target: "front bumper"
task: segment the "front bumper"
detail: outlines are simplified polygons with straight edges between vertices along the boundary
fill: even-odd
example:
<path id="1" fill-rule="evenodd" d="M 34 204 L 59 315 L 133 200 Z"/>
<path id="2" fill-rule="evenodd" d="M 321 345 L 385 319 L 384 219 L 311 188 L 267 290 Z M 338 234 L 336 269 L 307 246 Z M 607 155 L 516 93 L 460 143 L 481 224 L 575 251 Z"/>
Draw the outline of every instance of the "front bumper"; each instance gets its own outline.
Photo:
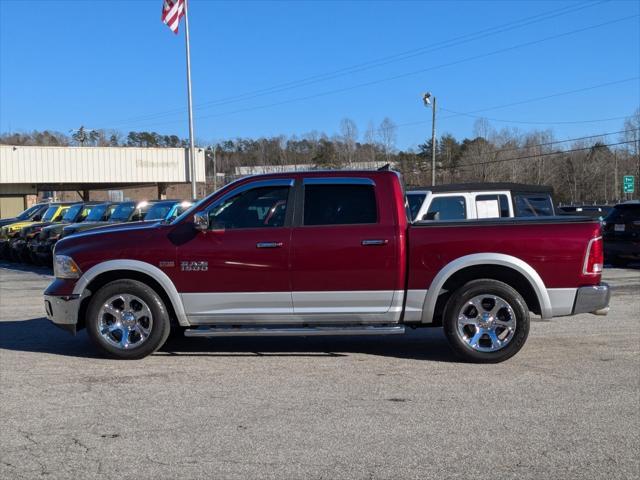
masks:
<path id="1" fill-rule="evenodd" d="M 610 290 L 608 284 L 604 283 L 599 285 L 578 287 L 572 314 L 589 313 L 600 315 L 605 315 L 609 312 Z"/>
<path id="2" fill-rule="evenodd" d="M 26 253 L 28 256 L 28 244 L 26 240 L 19 238 L 20 239 L 15 239 L 10 242 L 10 247 L 12 251 L 12 255 L 17 259 L 24 259 Z"/>
<path id="3" fill-rule="evenodd" d="M 78 317 L 81 301 L 80 295 L 68 295 L 64 296 L 44 295 L 44 302 L 47 318 L 56 325 L 66 330 L 75 335 L 78 321 Z"/>
<path id="4" fill-rule="evenodd" d="M 1 238 L 3 239 L 0 239 L 0 257 L 3 258 L 9 258 L 10 253 L 9 240 L 5 238 Z"/>
<path id="5" fill-rule="evenodd" d="M 32 258 L 37 260 L 43 263 L 52 263 L 52 256 L 53 248 L 55 245 L 55 241 L 46 240 L 44 241 L 33 241 L 29 244 L 29 248 Z"/>

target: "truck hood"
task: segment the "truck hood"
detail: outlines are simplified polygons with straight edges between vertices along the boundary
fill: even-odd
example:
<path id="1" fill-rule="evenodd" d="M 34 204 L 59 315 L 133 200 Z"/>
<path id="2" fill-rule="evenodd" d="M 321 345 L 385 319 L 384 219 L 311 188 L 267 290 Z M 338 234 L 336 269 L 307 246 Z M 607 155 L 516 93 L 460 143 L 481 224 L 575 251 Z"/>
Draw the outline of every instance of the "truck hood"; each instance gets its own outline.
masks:
<path id="1" fill-rule="evenodd" d="M 49 222 L 34 222 L 25 226 L 21 229 L 20 234 L 23 238 L 32 233 L 38 232 L 44 228 L 55 223 Z"/>
<path id="2" fill-rule="evenodd" d="M 124 256 L 128 258 L 141 258 L 148 252 L 149 248 L 157 243 L 156 239 L 163 238 L 162 230 L 171 228 L 156 222 L 132 222 L 122 224 L 108 225 L 91 229 L 65 236 L 56 243 L 55 254 L 71 256 L 75 260 L 82 271 L 86 271 L 97 262 L 109 259 L 116 259 Z"/>
<path id="3" fill-rule="evenodd" d="M 23 228 L 34 224 L 37 222 L 29 221 L 20 221 L 18 222 L 6 225 L 2 228 L 2 233 L 5 235 L 10 234 L 14 234 L 19 231 Z"/>
<path id="4" fill-rule="evenodd" d="M 78 232 L 73 236 L 80 237 L 84 237 L 96 235 L 127 231 L 141 231 L 154 229 L 158 222 L 144 222 L 130 222 L 110 224 L 104 224 L 106 225 L 92 227 L 88 230 Z M 83 225 L 80 222 L 78 226 Z"/>

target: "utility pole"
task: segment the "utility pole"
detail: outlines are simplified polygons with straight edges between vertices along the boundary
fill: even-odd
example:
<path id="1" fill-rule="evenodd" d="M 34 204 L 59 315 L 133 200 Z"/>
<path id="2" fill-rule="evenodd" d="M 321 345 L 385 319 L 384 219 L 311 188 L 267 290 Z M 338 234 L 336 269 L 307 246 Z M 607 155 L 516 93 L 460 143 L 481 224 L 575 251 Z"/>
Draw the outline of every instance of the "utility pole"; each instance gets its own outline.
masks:
<path id="1" fill-rule="evenodd" d="M 432 186 L 436 186 L 436 97 L 428 92 L 423 95 L 423 101 L 425 106 L 432 105 L 432 144 L 431 148 L 432 158 Z"/>
<path id="2" fill-rule="evenodd" d="M 619 198 L 619 193 L 620 193 L 618 181 L 618 164 L 617 153 L 615 149 L 613 153 L 614 155 L 614 187 L 615 193 L 614 200 L 617 202 Z"/>
<path id="3" fill-rule="evenodd" d="M 214 175 L 213 184 L 213 191 L 215 192 L 217 189 L 217 161 L 216 157 L 218 145 L 214 145 L 213 156 L 213 177 Z"/>

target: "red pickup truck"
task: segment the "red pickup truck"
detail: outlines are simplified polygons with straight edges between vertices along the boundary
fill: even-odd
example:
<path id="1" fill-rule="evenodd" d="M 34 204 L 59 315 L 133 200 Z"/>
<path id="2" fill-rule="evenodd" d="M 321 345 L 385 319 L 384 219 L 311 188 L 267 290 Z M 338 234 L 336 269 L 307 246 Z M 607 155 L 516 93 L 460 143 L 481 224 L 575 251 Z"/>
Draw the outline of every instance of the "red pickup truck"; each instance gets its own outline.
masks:
<path id="1" fill-rule="evenodd" d="M 72 332 L 84 327 L 101 352 L 121 359 L 136 359 L 151 354 L 164 344 L 172 328 L 189 336 L 236 336 L 259 335 L 284 336 L 401 334 L 408 327 L 442 327 L 454 351 L 465 359 L 478 362 L 500 362 L 519 352 L 528 337 L 530 311 L 545 319 L 581 313 L 607 313 L 610 288 L 601 282 L 603 251 L 599 222 L 577 217 L 510 218 L 454 221 L 410 222 L 401 177 L 393 171 L 366 172 L 320 171 L 262 175 L 241 179 L 210 195 L 171 223 L 133 224 L 115 229 L 105 228 L 64 238 L 55 246 L 54 280 L 43 295 L 48 319 Z"/>

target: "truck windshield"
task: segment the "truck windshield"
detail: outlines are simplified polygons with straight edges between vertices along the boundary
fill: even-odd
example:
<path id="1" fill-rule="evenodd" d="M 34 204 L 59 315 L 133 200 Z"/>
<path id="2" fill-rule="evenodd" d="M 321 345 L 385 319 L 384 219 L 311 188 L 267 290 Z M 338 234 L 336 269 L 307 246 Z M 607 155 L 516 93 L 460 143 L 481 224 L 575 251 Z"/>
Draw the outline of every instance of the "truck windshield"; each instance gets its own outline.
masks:
<path id="1" fill-rule="evenodd" d="M 42 218 L 43 222 L 51 222 L 55 215 L 58 210 L 58 206 L 50 206 L 46 211 Z"/>
<path id="2" fill-rule="evenodd" d="M 93 207 L 88 215 L 85 220 L 88 221 L 101 221 L 105 215 L 109 204 L 101 204 L 93 206 Z"/>
<path id="3" fill-rule="evenodd" d="M 135 208 L 135 204 L 121 204 L 115 209 L 110 218 L 111 221 L 120 222 L 124 222 L 128 221 Z"/>
<path id="4" fill-rule="evenodd" d="M 20 213 L 16 218 L 19 220 L 25 220 L 30 218 L 42 207 L 39 205 L 35 205 Z"/>
<path id="5" fill-rule="evenodd" d="M 82 203 L 77 205 L 74 205 L 69 208 L 65 213 L 62 219 L 62 220 L 66 222 L 70 222 L 74 221 L 82 209 L 83 207 Z"/>
<path id="6" fill-rule="evenodd" d="M 165 219 L 172 208 L 175 204 L 175 202 L 161 202 L 153 205 L 148 211 L 144 217 L 144 221 L 161 220 Z"/>

